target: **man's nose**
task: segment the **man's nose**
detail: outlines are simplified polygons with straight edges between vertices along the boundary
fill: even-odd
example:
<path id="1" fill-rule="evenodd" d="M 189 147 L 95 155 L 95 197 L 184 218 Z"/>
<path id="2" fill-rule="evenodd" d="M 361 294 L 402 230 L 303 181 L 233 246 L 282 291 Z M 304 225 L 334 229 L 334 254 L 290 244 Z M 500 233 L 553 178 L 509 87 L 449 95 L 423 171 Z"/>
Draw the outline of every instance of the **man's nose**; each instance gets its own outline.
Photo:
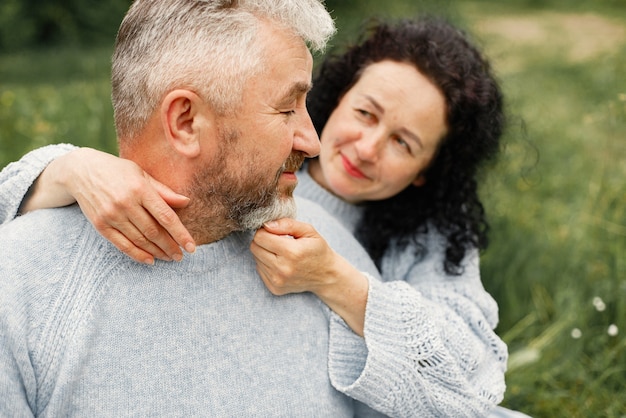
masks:
<path id="1" fill-rule="evenodd" d="M 293 148 L 295 151 L 299 151 L 304 153 L 306 157 L 311 158 L 316 157 L 320 151 L 320 141 L 309 114 L 306 110 L 299 115 L 299 123 L 295 133 Z"/>

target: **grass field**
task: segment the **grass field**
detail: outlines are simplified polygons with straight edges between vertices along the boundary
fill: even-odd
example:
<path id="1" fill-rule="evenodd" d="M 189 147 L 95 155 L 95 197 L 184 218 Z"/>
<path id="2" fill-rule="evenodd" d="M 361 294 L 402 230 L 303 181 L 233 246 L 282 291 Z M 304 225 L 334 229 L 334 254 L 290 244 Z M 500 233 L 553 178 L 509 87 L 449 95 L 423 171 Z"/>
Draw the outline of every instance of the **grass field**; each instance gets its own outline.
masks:
<path id="1" fill-rule="evenodd" d="M 536 417 L 626 417 L 626 173 L 626 4 L 622 1 L 511 1 L 507 2 L 473 1 L 438 2 L 438 7 L 471 32 L 491 58 L 507 96 L 510 124 L 501 158 L 485 180 L 482 193 L 492 226 L 491 245 L 482 258 L 484 284 L 499 302 L 502 319 L 498 331 L 511 348 L 505 405 Z M 116 152 L 108 79 L 110 48 L 86 51 L 58 50 L 0 54 L 0 168 L 29 150 L 45 144 L 65 141 Z M 365 14 L 399 15 L 429 8 L 424 1 L 346 1 L 345 7 L 336 6 L 339 34 L 336 45 L 349 38 Z"/>

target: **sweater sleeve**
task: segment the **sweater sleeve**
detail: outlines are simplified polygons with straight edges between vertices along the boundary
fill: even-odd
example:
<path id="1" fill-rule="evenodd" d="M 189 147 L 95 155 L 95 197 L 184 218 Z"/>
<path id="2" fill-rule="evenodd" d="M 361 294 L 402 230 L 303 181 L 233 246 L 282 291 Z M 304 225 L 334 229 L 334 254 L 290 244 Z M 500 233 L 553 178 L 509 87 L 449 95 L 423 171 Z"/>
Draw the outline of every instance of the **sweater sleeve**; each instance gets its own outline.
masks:
<path id="1" fill-rule="evenodd" d="M 502 400 L 505 390 L 504 375 L 506 368 L 507 348 L 493 330 L 497 324 L 497 304 L 484 289 L 480 280 L 477 251 L 470 252 L 465 261 L 463 274 L 449 277 L 441 269 L 442 256 L 432 244 L 429 256 L 416 261 L 415 248 L 406 248 L 401 254 L 389 255 L 383 262 L 383 282 L 371 277 L 365 318 L 364 339 L 353 333 L 338 316 L 332 316 L 329 371 L 332 383 L 338 390 L 389 416 L 400 417 L 416 416 L 425 417 L 453 416 L 458 417 L 484 417 Z"/>
<path id="2" fill-rule="evenodd" d="M 32 151 L 23 156 L 20 160 L 8 164 L 0 173 L 0 224 L 8 222 L 14 219 L 18 215 L 18 211 L 22 201 L 31 186 L 48 164 L 56 158 L 78 148 L 69 144 L 56 144 L 42 147 Z"/>

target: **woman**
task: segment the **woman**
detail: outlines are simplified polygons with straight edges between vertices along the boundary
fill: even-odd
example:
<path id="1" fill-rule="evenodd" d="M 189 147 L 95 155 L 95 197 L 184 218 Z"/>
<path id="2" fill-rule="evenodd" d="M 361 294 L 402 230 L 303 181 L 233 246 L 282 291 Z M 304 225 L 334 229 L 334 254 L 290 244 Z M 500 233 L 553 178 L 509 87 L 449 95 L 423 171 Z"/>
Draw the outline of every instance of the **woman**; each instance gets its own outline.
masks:
<path id="1" fill-rule="evenodd" d="M 269 290 L 278 295 L 307 291 L 335 301 L 330 307 L 343 318 L 355 337 L 346 341 L 346 361 L 361 361 L 363 373 L 376 373 L 398 388 L 398 399 L 382 398 L 350 390 L 355 376 L 330 376 L 335 388 L 390 416 L 485 416 L 503 399 L 507 349 L 493 331 L 497 323 L 497 306 L 482 286 L 479 273 L 479 250 L 486 247 L 487 222 L 477 194 L 477 176 L 479 167 L 497 153 L 504 122 L 502 96 L 488 63 L 460 30 L 438 19 L 423 18 L 373 26 L 359 44 L 323 62 L 307 105 L 321 139 L 321 155 L 304 166 L 296 193 L 320 203 L 356 234 L 380 269 L 383 283 L 363 276 L 332 251 L 309 225 L 286 219 L 270 222 L 258 232 L 250 248 L 258 262 L 258 271 Z M 41 171 L 53 159 L 22 203 L 22 211 L 70 203 L 76 199 L 97 228 L 120 249 L 139 261 L 153 262 L 152 256 L 167 259 L 181 259 L 179 245 L 193 252 L 193 242 L 167 205 L 186 205 L 185 198 L 157 184 L 135 166 L 111 156 L 84 149 L 68 153 L 66 145 L 36 150 L 9 169 L 19 173 L 19 164 L 39 164 Z M 11 202 L 2 202 L 4 216 L 12 219 L 32 180 L 15 175 L 0 185 L 0 191 L 18 184 L 20 188 Z M 290 236 L 303 243 L 294 251 L 293 240 L 284 238 Z"/>

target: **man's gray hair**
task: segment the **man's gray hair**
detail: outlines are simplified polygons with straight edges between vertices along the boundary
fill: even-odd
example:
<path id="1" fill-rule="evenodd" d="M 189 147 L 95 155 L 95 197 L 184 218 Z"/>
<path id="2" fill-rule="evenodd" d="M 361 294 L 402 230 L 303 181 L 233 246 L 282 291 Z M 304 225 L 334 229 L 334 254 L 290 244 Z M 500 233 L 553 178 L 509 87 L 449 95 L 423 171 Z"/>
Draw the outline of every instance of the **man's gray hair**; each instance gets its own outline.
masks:
<path id="1" fill-rule="evenodd" d="M 321 0 L 135 0 L 122 22 L 118 32 L 112 63 L 112 97 L 118 138 L 132 138 L 140 132 L 167 92 L 177 88 L 186 88 L 194 91 L 213 106 L 219 112 L 225 113 L 241 102 L 245 81 L 263 69 L 265 54 L 272 53 L 255 46 L 260 20 L 267 20 L 273 25 L 284 28 L 302 38 L 313 51 L 322 51 L 335 30 L 334 23 Z"/>

